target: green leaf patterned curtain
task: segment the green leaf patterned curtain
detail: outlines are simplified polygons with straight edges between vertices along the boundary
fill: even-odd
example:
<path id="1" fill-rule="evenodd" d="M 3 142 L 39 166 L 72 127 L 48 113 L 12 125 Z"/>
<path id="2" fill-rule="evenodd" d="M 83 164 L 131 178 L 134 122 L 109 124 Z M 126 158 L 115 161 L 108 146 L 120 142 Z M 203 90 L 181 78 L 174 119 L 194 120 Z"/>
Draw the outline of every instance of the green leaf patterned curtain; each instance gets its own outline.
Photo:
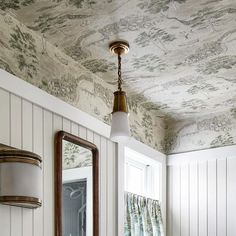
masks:
<path id="1" fill-rule="evenodd" d="M 127 236 L 164 236 L 162 219 L 160 205 L 159 201 L 151 199 L 145 197 L 130 193 L 125 193 L 125 231 L 124 235 Z"/>

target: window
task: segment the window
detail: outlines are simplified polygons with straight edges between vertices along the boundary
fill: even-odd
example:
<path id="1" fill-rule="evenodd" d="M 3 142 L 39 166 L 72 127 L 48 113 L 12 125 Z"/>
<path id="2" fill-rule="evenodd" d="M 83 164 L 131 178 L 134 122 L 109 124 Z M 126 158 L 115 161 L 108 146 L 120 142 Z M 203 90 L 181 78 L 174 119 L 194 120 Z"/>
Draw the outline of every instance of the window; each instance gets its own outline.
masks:
<path id="1" fill-rule="evenodd" d="M 128 148 L 125 148 L 125 191 L 133 193 L 154 199 L 161 200 L 161 182 L 160 184 L 161 178 L 161 168 L 160 163 L 152 159 L 134 151 Z"/>

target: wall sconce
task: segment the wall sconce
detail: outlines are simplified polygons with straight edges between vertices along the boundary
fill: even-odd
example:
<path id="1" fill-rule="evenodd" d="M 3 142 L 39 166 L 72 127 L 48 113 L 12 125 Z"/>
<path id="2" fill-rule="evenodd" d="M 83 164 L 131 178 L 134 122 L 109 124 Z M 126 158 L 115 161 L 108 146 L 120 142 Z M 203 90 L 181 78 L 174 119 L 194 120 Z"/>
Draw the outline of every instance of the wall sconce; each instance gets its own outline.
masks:
<path id="1" fill-rule="evenodd" d="M 34 209 L 40 207 L 42 204 L 41 200 L 42 198 L 42 170 L 41 165 L 42 161 L 40 157 L 34 153 L 14 148 L 0 144 L 0 203 L 3 204 Z"/>

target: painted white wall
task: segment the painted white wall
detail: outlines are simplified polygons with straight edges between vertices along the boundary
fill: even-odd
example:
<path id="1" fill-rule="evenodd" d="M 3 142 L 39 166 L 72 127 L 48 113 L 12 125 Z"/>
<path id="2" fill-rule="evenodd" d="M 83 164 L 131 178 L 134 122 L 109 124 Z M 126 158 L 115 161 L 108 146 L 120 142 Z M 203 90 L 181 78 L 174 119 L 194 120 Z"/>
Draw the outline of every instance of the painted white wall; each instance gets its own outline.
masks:
<path id="1" fill-rule="evenodd" d="M 12 93 L 1 88 L 1 83 L 3 80 L 0 76 L 0 143 L 27 150 L 32 151 L 40 155 L 43 159 L 43 206 L 36 210 L 32 210 L 0 205 L 0 236 L 53 236 L 54 234 L 54 148 L 54 136 L 57 131 L 63 130 L 79 136 L 96 144 L 99 150 L 100 170 L 100 236 L 106 236 L 116 235 L 116 197 L 115 193 L 116 189 L 116 168 L 115 164 L 116 156 L 116 145 L 106 138 L 80 125 L 76 122 L 77 118 L 74 113 L 74 119 L 70 120 L 62 116 L 15 95 Z M 33 95 L 36 96 L 31 90 L 26 90 L 26 95 L 32 92 Z M 61 102 L 59 100 L 54 105 Z M 15 87 L 16 90 L 21 88 Z M 63 115 L 63 108 L 61 112 Z M 11 83 L 10 79 L 8 82 Z"/>
<path id="2" fill-rule="evenodd" d="M 218 148 L 172 155 L 168 156 L 168 176 L 167 221 L 168 236 L 236 236 L 236 222 L 235 218 L 236 208 L 236 146 L 229 147 Z"/>

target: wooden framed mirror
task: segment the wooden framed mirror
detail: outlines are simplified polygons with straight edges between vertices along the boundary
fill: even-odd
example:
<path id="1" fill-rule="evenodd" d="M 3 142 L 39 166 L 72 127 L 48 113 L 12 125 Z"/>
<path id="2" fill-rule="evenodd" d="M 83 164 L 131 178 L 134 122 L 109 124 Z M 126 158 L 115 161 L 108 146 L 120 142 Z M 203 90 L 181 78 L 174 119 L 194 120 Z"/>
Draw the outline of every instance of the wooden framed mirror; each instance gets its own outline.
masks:
<path id="1" fill-rule="evenodd" d="M 98 149 L 94 144 L 81 138 L 60 130 L 55 136 L 55 236 L 99 236 L 99 156 Z"/>

